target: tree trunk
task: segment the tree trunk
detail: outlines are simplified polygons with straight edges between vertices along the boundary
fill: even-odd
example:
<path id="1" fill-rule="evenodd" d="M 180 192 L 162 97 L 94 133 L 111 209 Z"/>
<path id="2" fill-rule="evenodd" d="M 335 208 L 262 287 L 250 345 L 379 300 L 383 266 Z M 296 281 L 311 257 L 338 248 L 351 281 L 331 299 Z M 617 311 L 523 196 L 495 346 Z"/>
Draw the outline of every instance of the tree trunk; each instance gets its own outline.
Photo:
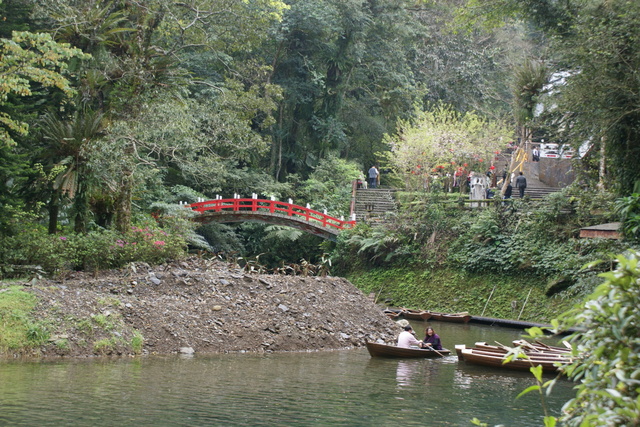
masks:
<path id="1" fill-rule="evenodd" d="M 281 172 L 282 158 L 282 139 L 283 141 L 282 132 L 283 120 L 284 112 L 283 114 L 284 107 L 282 102 L 279 109 L 278 126 L 277 130 L 273 136 L 273 143 L 271 149 L 271 161 L 270 168 L 272 175 L 277 182 L 279 180 L 279 176 Z"/>
<path id="2" fill-rule="evenodd" d="M 600 153 L 598 177 L 598 183 L 596 188 L 601 191 L 604 191 L 605 187 L 606 162 L 606 139 L 603 135 L 600 142 L 601 146 L 600 147 Z"/>
<path id="3" fill-rule="evenodd" d="M 131 223 L 131 199 L 133 183 L 133 172 L 129 171 L 123 171 L 123 176 L 121 188 L 115 202 L 115 208 L 116 214 L 115 227 L 117 231 L 124 234 L 129 230 Z"/>
<path id="4" fill-rule="evenodd" d="M 59 193 L 57 190 L 53 190 L 49 204 L 49 213 L 48 234 L 55 234 L 57 231 L 57 221 L 59 214 Z"/>
<path id="5" fill-rule="evenodd" d="M 74 231 L 77 233 L 86 233 L 87 229 L 88 217 L 88 203 L 86 191 L 85 186 L 81 183 L 79 183 L 78 191 L 74 200 L 74 208 L 75 212 L 74 219 Z"/>

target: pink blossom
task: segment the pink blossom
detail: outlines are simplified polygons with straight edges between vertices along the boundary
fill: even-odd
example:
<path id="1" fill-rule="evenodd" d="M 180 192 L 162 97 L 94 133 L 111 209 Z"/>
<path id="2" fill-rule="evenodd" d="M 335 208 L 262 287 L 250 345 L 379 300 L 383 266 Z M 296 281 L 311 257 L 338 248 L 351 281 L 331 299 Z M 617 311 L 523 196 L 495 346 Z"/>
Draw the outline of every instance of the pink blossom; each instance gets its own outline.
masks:
<path id="1" fill-rule="evenodd" d="M 165 242 L 163 241 L 156 241 L 155 240 L 154 245 L 160 246 L 164 246 L 165 244 Z"/>
<path id="2" fill-rule="evenodd" d="M 61 242 L 62 241 L 66 241 L 68 239 L 65 237 L 60 237 Z"/>

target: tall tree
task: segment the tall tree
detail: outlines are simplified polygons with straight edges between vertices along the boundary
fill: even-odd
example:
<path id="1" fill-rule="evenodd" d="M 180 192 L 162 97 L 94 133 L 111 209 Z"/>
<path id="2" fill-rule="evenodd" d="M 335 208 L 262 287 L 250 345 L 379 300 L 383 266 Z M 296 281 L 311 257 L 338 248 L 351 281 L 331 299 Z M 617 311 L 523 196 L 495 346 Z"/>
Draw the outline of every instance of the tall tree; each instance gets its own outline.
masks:
<path id="1" fill-rule="evenodd" d="M 100 137 L 104 129 L 103 115 L 90 110 L 78 110 L 71 116 L 67 118 L 61 118 L 53 113 L 46 114 L 42 120 L 42 135 L 48 143 L 43 157 L 50 163 L 50 167 L 56 171 L 52 181 L 51 198 L 49 204 L 49 233 L 55 233 L 57 229 L 57 221 L 61 200 L 64 195 L 73 201 L 74 227 L 76 232 L 85 232 L 87 227 L 89 206 L 88 200 L 91 184 L 96 185 L 89 175 L 87 169 L 90 153 L 90 145 L 93 140 Z"/>
<path id="2" fill-rule="evenodd" d="M 62 1 L 39 4 L 40 15 L 47 16 L 57 35 L 93 53 L 95 60 L 85 68 L 80 89 L 81 96 L 94 108 L 103 112 L 109 120 L 104 143 L 93 146 L 98 152 L 102 171 L 113 170 L 119 194 L 115 197 L 116 225 L 120 230 L 127 230 L 130 221 L 132 196 L 145 179 L 159 174 L 146 172 L 167 167 L 166 159 L 174 159 L 191 144 L 176 145 L 176 128 L 189 141 L 212 144 L 195 151 L 203 158 L 203 164 L 214 164 L 230 145 L 243 143 L 238 139 L 246 136 L 247 150 L 236 154 L 251 152 L 254 145 L 262 143 L 259 135 L 252 135 L 252 130 L 243 136 L 227 128 L 208 136 L 209 127 L 194 128 L 194 120 L 181 116 L 182 123 L 173 118 L 152 130 L 166 129 L 170 123 L 173 130 L 166 134 L 151 132 L 141 124 L 154 124 L 154 115 L 172 105 L 180 111 L 184 105 L 189 105 L 190 90 L 198 85 L 214 89 L 199 91 L 200 100 L 211 103 L 209 108 L 214 112 L 219 107 L 216 103 L 225 98 L 219 93 L 237 93 L 238 101 L 244 92 L 255 98 L 255 88 L 238 86 L 235 78 L 243 74 L 235 66 L 232 55 L 245 55 L 266 36 L 263 26 L 278 18 L 287 5 L 277 0 L 263 0 L 249 3 L 223 0 L 191 0 L 179 3 L 163 0 L 154 0 L 143 3 L 128 0 L 115 2 L 96 0 L 86 2 Z M 214 74 L 190 76 L 187 66 L 200 51 L 206 55 L 215 52 Z M 243 122 L 252 121 L 259 123 L 269 116 L 268 101 L 261 106 L 254 106 L 246 109 L 264 117 L 242 117 Z M 101 154 L 105 150 L 119 155 L 110 157 Z M 278 93 L 263 87 L 268 96 Z M 235 106 L 237 115 L 245 106 Z M 236 16 L 232 23 L 227 16 Z"/>
<path id="3" fill-rule="evenodd" d="M 640 171 L 635 160 L 640 154 L 640 81 L 636 76 L 640 65 L 640 4 L 623 0 L 573 0 L 557 1 L 469 0 L 465 9 L 465 14 L 474 13 L 476 18 L 494 23 L 512 18 L 528 20 L 536 25 L 548 35 L 552 48 L 549 53 L 553 53 L 551 73 L 562 75 L 562 79 L 553 87 L 553 105 L 563 119 L 560 137 L 568 139 L 577 148 L 586 142 L 595 147 L 590 151 L 596 156 L 600 153 L 602 165 L 606 167 L 606 180 L 619 194 L 629 194 L 640 177 Z"/>
<path id="4" fill-rule="evenodd" d="M 408 2 L 351 0 L 347 1 L 329 0 L 317 1 L 299 0 L 292 3 L 277 33 L 280 42 L 274 54 L 274 81 L 283 87 L 285 98 L 281 105 L 272 148 L 271 168 L 275 177 L 281 178 L 288 173 L 301 173 L 306 176 L 321 159 L 333 154 L 370 161 L 374 158 L 374 152 L 381 148 L 380 142 L 383 134 L 392 129 L 399 114 L 413 110 L 413 103 L 421 96 L 420 88 L 416 87 L 409 61 L 411 39 L 414 34 L 413 21 L 406 8 Z"/>
<path id="5" fill-rule="evenodd" d="M 46 87 L 54 87 L 69 95 L 75 92 L 69 81 L 63 74 L 67 72 L 68 66 L 67 61 L 75 57 L 86 57 L 78 48 L 72 48 L 67 44 L 60 44 L 56 42 L 47 34 L 37 34 L 26 32 L 13 32 L 11 39 L 0 38 L 0 108 L 6 103 L 10 95 L 21 96 L 28 96 L 32 94 L 32 84 L 36 83 Z M 0 111 L 0 144 L 9 145 L 14 145 L 15 141 L 12 135 L 25 135 L 29 132 L 27 123 L 14 120 L 8 113 Z"/>
<path id="6" fill-rule="evenodd" d="M 453 173 L 462 165 L 466 171 L 482 168 L 482 174 L 490 167 L 490 160 L 495 152 L 501 149 L 506 141 L 512 137 L 512 132 L 502 123 L 486 120 L 471 112 L 463 114 L 456 112 L 452 107 L 441 104 L 423 112 L 418 112 L 414 120 L 400 121 L 396 134 L 387 138 L 391 151 L 389 155 L 391 163 L 399 174 L 404 177 L 408 185 L 419 188 L 426 178 L 437 173 Z"/>

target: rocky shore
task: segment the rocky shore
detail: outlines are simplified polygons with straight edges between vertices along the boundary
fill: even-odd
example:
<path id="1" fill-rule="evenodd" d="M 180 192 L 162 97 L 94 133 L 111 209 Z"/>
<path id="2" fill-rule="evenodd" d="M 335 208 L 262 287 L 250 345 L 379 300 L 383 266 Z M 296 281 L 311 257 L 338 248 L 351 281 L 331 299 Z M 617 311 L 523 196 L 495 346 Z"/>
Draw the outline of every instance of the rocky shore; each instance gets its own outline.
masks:
<path id="1" fill-rule="evenodd" d="M 52 356 L 57 355 L 76 356 L 146 354 L 305 351 L 339 349 L 363 346 L 366 340 L 393 342 L 399 331 L 398 326 L 383 315 L 381 309 L 346 279 L 337 277 L 309 277 L 251 274 L 221 261 L 192 258 L 186 260 L 158 266 L 135 264 L 125 269 L 94 274 L 74 273 L 61 280 L 38 280 L 26 289 L 38 296 L 37 317 L 50 333 L 46 344 L 33 350 L 34 355 Z"/>

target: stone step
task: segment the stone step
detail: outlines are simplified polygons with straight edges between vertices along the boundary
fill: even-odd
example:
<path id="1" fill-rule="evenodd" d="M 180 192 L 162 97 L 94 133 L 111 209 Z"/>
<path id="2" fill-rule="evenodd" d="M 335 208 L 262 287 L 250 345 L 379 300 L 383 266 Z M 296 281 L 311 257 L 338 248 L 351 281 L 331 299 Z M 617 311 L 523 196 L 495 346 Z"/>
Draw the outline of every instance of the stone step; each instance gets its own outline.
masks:
<path id="1" fill-rule="evenodd" d="M 362 221 L 370 223 L 384 223 L 389 215 L 394 215 L 397 211 L 397 206 L 394 197 L 395 189 L 380 188 L 374 189 L 357 189 L 355 195 L 354 212 L 356 216 L 356 221 Z"/>
<path id="2" fill-rule="evenodd" d="M 552 193 L 561 191 L 561 188 L 543 187 L 527 187 L 525 191 L 525 196 L 534 199 L 539 199 L 543 198 L 547 195 Z M 517 195 L 517 189 L 514 188 L 513 191 L 514 195 Z"/>

